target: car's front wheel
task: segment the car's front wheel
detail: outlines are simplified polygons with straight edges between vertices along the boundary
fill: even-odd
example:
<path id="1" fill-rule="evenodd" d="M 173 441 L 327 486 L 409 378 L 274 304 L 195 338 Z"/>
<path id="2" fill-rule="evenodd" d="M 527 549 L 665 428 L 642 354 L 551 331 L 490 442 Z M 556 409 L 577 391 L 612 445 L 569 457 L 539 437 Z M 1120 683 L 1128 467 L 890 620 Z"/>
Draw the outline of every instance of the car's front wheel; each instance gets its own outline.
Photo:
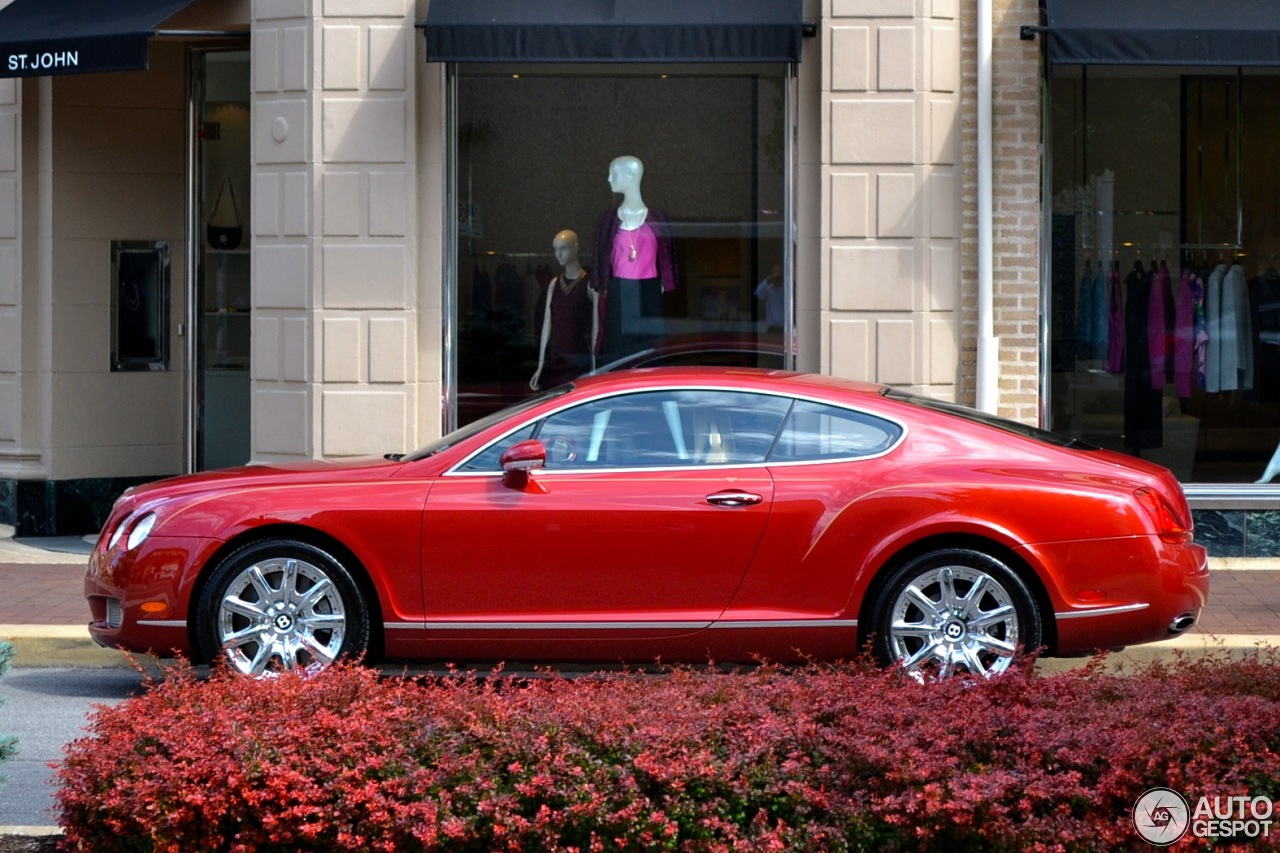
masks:
<path id="1" fill-rule="evenodd" d="M 961 671 L 984 677 L 1006 671 L 1020 650 L 1036 650 L 1042 641 L 1042 621 L 1035 599 L 1021 578 L 1004 563 L 987 554 L 965 549 L 947 549 L 926 554 L 908 561 L 892 572 L 877 598 L 874 615 L 876 653 L 883 663 L 901 665 L 913 674 L 946 677 Z"/>
<path id="2" fill-rule="evenodd" d="M 210 662 L 222 655 L 230 666 L 242 673 L 256 675 L 276 669 L 329 665 L 342 657 L 357 656 L 367 648 L 369 636 L 368 609 L 348 569 L 327 552 L 308 543 L 292 540 L 275 540 L 252 543 L 231 553 L 215 568 L 197 603 L 196 621 L 201 653 Z"/>

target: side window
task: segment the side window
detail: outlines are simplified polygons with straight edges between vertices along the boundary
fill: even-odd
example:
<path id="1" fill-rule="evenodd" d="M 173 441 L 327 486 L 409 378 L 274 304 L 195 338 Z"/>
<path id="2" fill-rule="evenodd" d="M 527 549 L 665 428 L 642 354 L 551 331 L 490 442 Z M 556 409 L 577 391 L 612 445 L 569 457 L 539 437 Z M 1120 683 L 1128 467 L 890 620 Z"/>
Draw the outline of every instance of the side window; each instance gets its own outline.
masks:
<path id="1" fill-rule="evenodd" d="M 635 393 L 596 400 L 550 415 L 531 433 L 547 447 L 546 470 L 587 470 L 601 468 L 641 468 L 762 463 L 772 447 L 792 401 L 788 398 L 734 391 L 692 390 Z M 471 461 L 465 470 L 498 470 L 498 459 L 505 448 L 530 435 L 525 429 L 485 450 Z"/>
<path id="2" fill-rule="evenodd" d="M 894 445 L 903 430 L 892 422 L 863 413 L 824 404 L 807 401 L 797 401 L 769 462 L 802 461 L 865 457 L 881 453 Z"/>
<path id="3" fill-rule="evenodd" d="M 685 427 L 675 395 L 670 392 L 646 392 L 599 399 L 555 414 L 545 420 L 537 436 L 548 448 L 546 469 L 551 470 L 680 466 L 693 463 Z"/>
<path id="4" fill-rule="evenodd" d="M 547 447 L 547 470 L 587 470 L 602 467 L 677 467 L 691 465 L 748 465 L 765 461 L 791 406 L 791 398 L 737 391 L 696 391 L 641 392 L 596 400 L 561 411 L 508 435 L 471 457 L 460 471 L 502 471 L 502 453 L 514 444 L 534 437 Z"/>
<path id="5" fill-rule="evenodd" d="M 535 434 L 537 423 L 527 426 L 495 442 L 470 459 L 457 470 L 475 472 L 501 472 L 501 456 L 508 448 L 521 441 L 531 438 Z"/>
<path id="6" fill-rule="evenodd" d="M 748 464 L 764 462 L 773 444 L 791 403 L 789 398 L 743 392 L 706 390 L 682 392 L 680 402 L 695 462 L 699 464 Z"/>

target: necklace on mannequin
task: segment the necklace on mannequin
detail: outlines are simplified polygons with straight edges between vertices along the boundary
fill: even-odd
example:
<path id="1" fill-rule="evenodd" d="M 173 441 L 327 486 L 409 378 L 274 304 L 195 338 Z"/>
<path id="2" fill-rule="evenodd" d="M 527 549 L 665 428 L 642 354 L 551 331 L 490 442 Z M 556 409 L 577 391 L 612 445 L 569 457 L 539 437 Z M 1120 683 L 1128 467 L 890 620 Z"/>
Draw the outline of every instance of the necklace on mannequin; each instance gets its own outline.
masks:
<path id="1" fill-rule="evenodd" d="M 646 207 L 641 206 L 638 210 L 627 210 L 619 208 L 619 216 L 623 229 L 627 234 L 629 245 L 629 259 L 633 261 L 637 259 L 636 233 L 646 220 L 648 211 Z"/>

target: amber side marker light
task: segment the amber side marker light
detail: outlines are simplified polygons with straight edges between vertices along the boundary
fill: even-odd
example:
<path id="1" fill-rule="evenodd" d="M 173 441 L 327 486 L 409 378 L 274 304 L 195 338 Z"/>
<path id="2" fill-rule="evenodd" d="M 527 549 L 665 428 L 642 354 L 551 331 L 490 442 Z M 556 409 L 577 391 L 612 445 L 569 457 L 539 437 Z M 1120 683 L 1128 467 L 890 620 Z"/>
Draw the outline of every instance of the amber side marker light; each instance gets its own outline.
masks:
<path id="1" fill-rule="evenodd" d="M 1190 542 L 1193 536 L 1193 530 L 1189 521 L 1182 520 L 1166 498 L 1154 489 L 1144 487 L 1136 490 L 1133 494 L 1147 514 L 1155 528 L 1156 533 L 1163 541 L 1174 544 Z"/>
<path id="2" fill-rule="evenodd" d="M 168 607 L 167 603 L 159 601 L 149 601 L 141 604 L 140 609 L 145 613 L 157 613 L 165 611 Z"/>

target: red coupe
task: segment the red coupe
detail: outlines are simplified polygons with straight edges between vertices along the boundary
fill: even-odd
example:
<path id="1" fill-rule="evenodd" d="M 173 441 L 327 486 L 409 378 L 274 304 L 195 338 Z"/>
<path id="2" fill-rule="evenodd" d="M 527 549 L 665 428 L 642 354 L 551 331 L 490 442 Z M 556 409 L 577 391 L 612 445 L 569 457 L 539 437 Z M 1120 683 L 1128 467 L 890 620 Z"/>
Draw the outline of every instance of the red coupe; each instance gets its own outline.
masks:
<path id="1" fill-rule="evenodd" d="M 1002 672 L 1022 649 L 1067 656 L 1157 640 L 1185 631 L 1196 622 L 1209 592 L 1206 552 L 1192 541 L 1192 518 L 1177 480 L 1163 468 L 1040 430 L 894 389 L 824 377 L 759 369 L 641 369 L 580 380 L 465 427 L 410 455 L 340 462 L 259 465 L 171 479 L 132 489 L 119 499 L 90 559 L 86 584 L 93 638 L 107 646 L 225 660 L 246 674 L 358 655 L 392 659 L 631 662 L 832 659 L 856 655 L 868 643 L 881 660 L 919 671 Z"/>

